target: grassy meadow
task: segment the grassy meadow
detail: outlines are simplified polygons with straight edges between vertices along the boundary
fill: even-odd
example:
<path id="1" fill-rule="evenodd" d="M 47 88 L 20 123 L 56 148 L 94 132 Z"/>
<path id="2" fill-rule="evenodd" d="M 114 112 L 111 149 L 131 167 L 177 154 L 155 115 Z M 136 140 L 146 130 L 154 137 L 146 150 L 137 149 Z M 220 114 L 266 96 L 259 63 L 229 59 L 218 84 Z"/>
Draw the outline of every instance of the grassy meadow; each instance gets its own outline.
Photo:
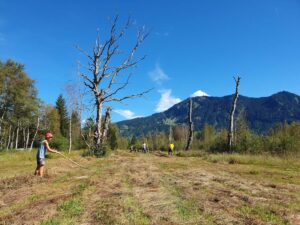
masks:
<path id="1" fill-rule="evenodd" d="M 147 154 L 116 151 L 104 158 L 81 157 L 81 151 L 75 151 L 69 156 L 76 162 L 88 168 L 84 170 L 58 155 L 52 155 L 46 161 L 46 173 L 44 178 L 34 177 L 33 173 L 35 168 L 35 151 L 29 152 L 4 152 L 0 152 L 0 224 L 40 224 L 44 225 L 73 224 L 101 224 L 105 225 L 116 224 L 140 225 L 153 224 L 165 225 L 190 224 L 300 224 L 300 158 L 290 157 L 255 156 L 232 154 L 206 154 L 199 152 L 180 152 L 173 156 L 158 152 Z"/>

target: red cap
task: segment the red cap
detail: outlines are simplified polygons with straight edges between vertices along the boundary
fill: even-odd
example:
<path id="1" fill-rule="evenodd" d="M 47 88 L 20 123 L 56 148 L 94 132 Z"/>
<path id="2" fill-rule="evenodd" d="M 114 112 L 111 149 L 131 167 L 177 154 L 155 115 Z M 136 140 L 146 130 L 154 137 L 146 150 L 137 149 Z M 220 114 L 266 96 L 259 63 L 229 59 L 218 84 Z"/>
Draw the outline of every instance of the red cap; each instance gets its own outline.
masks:
<path id="1" fill-rule="evenodd" d="M 45 139 L 49 139 L 53 137 L 53 134 L 49 132 L 47 133 L 46 133 L 45 137 L 47 138 Z"/>

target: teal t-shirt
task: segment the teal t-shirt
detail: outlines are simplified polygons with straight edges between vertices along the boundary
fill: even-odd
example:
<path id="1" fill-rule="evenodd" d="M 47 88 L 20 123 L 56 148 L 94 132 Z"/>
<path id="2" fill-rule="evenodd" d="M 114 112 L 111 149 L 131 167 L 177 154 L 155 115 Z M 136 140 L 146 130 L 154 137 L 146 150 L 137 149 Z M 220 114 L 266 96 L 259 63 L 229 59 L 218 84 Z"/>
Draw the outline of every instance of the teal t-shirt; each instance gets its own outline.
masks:
<path id="1" fill-rule="evenodd" d="M 41 141 L 38 149 L 36 157 L 38 158 L 36 159 L 45 159 L 46 150 L 45 146 L 44 142 L 45 144 L 45 141 Z"/>

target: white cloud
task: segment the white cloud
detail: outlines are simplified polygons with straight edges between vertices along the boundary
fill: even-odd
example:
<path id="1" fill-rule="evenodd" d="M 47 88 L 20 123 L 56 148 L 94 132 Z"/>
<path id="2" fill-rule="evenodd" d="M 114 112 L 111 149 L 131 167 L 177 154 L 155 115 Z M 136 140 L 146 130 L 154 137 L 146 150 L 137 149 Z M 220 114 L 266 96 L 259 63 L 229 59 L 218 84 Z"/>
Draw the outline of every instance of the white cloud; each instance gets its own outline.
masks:
<path id="1" fill-rule="evenodd" d="M 121 110 L 114 110 L 114 112 L 115 112 L 127 119 L 133 119 L 138 117 L 142 117 L 140 116 L 136 116 L 135 113 L 129 110 L 123 110 L 119 109 Z"/>
<path id="2" fill-rule="evenodd" d="M 156 64 L 155 69 L 151 71 L 148 73 L 151 79 L 158 84 L 160 84 L 163 82 L 161 81 L 167 80 L 169 79 L 168 75 L 165 73 L 159 65 L 160 64 Z"/>
<path id="3" fill-rule="evenodd" d="M 161 97 L 156 107 L 156 112 L 161 112 L 166 110 L 175 104 L 180 102 L 181 100 L 182 99 L 171 96 L 171 92 L 173 92 L 169 89 L 167 90 L 162 90 L 160 91 L 161 95 Z"/>
<path id="4" fill-rule="evenodd" d="M 209 96 L 208 94 L 200 90 L 199 90 L 195 92 L 190 96 L 192 97 L 196 97 Z"/>

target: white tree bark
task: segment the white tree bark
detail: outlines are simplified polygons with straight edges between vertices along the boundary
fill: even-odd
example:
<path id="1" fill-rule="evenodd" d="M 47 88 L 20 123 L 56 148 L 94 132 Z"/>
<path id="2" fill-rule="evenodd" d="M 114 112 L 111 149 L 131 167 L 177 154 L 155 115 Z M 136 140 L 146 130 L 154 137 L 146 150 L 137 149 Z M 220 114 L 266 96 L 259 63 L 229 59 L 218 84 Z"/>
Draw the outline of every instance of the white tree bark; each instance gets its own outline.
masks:
<path id="1" fill-rule="evenodd" d="M 19 135 L 20 123 L 18 120 L 17 125 L 16 135 L 15 144 L 15 149 L 18 149 L 18 145 Z"/>
<path id="2" fill-rule="evenodd" d="M 27 127 L 27 135 L 26 140 L 25 149 L 29 148 L 28 147 L 29 140 L 30 132 L 29 127 Z"/>
<path id="3" fill-rule="evenodd" d="M 71 153 L 72 145 L 72 112 L 70 113 L 69 126 L 69 155 Z"/>
<path id="4" fill-rule="evenodd" d="M 13 149 L 14 145 L 15 136 L 15 132 L 13 128 L 12 135 L 10 146 L 10 149 Z"/>
<path id="5" fill-rule="evenodd" d="M 38 116 L 37 123 L 36 130 L 31 143 L 30 148 L 30 152 L 32 150 L 34 141 L 37 134 L 39 127 L 40 119 Z"/>
<path id="6" fill-rule="evenodd" d="M 7 145 L 7 149 L 9 149 L 10 145 L 11 137 L 11 131 L 12 127 L 10 124 L 9 128 L 8 137 Z"/>
<path id="7" fill-rule="evenodd" d="M 24 151 L 26 148 L 26 127 L 23 127 L 22 130 L 23 144 Z"/>
<path id="8" fill-rule="evenodd" d="M 236 89 L 233 102 L 232 105 L 230 115 L 230 119 L 228 131 L 228 151 L 231 152 L 232 152 L 232 149 L 234 142 L 233 143 L 234 137 L 234 112 L 235 114 L 236 105 L 239 93 L 238 94 L 238 89 L 240 81 L 241 78 L 238 76 L 234 78 L 236 86 Z"/>

